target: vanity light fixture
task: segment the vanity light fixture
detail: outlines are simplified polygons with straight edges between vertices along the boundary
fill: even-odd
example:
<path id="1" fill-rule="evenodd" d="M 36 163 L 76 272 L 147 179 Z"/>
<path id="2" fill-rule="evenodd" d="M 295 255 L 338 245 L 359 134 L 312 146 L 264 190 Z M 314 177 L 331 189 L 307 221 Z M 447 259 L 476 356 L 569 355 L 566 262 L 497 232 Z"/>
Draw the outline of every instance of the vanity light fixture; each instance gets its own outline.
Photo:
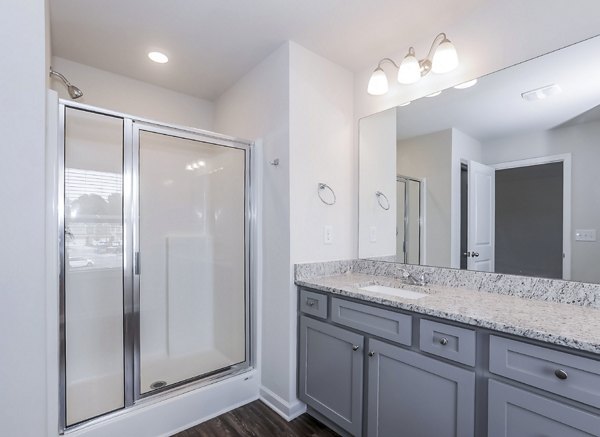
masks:
<path id="1" fill-rule="evenodd" d="M 412 101 L 410 101 L 397 105 L 401 107 L 410 105 Z"/>
<path id="2" fill-rule="evenodd" d="M 425 96 L 426 97 L 430 98 L 433 97 L 439 96 L 442 92 L 443 91 L 437 91 Z"/>
<path id="3" fill-rule="evenodd" d="M 523 99 L 529 101 L 542 100 L 554 95 L 558 94 L 562 92 L 562 90 L 559 85 L 555 84 L 551 84 L 549 85 L 532 90 L 522 93 L 521 95 Z"/>
<path id="4" fill-rule="evenodd" d="M 473 86 L 477 83 L 478 80 L 477 79 L 473 79 L 473 80 L 462 83 L 453 87 L 456 89 L 464 89 L 469 88 Z"/>
<path id="5" fill-rule="evenodd" d="M 394 65 L 398 70 L 397 79 L 400 84 L 411 84 L 415 83 L 432 71 L 437 74 L 441 74 L 449 72 L 455 69 L 458 65 L 458 58 L 456 50 L 453 44 L 447 37 L 445 33 L 441 33 L 436 36 L 433 42 L 426 58 L 418 60 L 413 47 L 411 47 L 399 66 L 390 58 L 383 58 L 378 64 L 369 81 L 367 92 L 372 95 L 383 95 L 389 90 L 388 81 L 382 66 L 383 62 L 388 62 Z"/>
<path id="6" fill-rule="evenodd" d="M 148 58 L 157 63 L 163 64 L 168 62 L 169 59 L 168 56 L 163 53 L 157 51 L 153 51 L 148 53 Z"/>

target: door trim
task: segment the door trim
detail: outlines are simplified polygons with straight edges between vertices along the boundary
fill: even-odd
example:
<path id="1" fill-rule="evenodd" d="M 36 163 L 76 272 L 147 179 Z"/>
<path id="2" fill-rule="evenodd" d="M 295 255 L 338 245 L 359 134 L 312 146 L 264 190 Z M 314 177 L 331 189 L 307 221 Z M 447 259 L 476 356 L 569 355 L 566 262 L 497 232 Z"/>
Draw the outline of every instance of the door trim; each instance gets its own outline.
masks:
<path id="1" fill-rule="evenodd" d="M 501 170 L 562 162 L 563 164 L 563 271 L 562 280 L 571 280 L 571 269 L 572 247 L 571 237 L 572 227 L 572 153 L 552 155 L 506 162 L 488 165 L 498 170 Z"/>

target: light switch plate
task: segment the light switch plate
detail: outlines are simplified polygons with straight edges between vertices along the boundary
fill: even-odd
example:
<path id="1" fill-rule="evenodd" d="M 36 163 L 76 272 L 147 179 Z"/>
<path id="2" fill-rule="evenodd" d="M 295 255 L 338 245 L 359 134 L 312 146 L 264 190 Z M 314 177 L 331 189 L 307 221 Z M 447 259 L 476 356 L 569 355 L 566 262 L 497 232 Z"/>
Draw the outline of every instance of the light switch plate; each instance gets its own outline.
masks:
<path id="1" fill-rule="evenodd" d="M 323 243 L 328 245 L 333 243 L 333 229 L 331 225 L 325 225 L 323 229 Z"/>
<path id="2" fill-rule="evenodd" d="M 375 243 L 377 240 L 377 229 L 375 226 L 371 226 L 369 230 L 369 239 L 371 243 Z"/>
<path id="3" fill-rule="evenodd" d="M 597 241 L 596 229 L 577 229 L 575 233 L 575 241 L 589 242 L 593 242 Z"/>

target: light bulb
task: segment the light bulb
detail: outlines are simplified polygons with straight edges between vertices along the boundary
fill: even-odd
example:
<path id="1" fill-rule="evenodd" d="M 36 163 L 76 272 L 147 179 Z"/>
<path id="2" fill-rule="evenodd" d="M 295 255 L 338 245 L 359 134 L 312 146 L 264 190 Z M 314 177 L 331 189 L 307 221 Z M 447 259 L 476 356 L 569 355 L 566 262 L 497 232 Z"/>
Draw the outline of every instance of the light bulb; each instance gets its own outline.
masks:
<path id="1" fill-rule="evenodd" d="M 163 53 L 155 51 L 148 53 L 148 57 L 153 61 L 157 63 L 163 64 L 168 62 L 169 58 Z"/>
<path id="2" fill-rule="evenodd" d="M 417 59 L 414 54 L 412 48 L 402 61 L 399 67 L 397 79 L 399 83 L 404 84 L 411 84 L 415 83 L 420 80 L 421 76 L 421 67 Z"/>
<path id="3" fill-rule="evenodd" d="M 384 71 L 379 67 L 373 72 L 369 81 L 368 86 L 367 92 L 371 95 L 381 95 L 386 94 L 389 88 L 388 85 L 388 81 Z"/>
<path id="4" fill-rule="evenodd" d="M 448 39 L 444 39 L 437 49 L 433 57 L 432 64 L 432 70 L 434 73 L 441 74 L 449 72 L 453 70 L 457 67 L 459 62 L 456 50 L 454 46 Z"/>

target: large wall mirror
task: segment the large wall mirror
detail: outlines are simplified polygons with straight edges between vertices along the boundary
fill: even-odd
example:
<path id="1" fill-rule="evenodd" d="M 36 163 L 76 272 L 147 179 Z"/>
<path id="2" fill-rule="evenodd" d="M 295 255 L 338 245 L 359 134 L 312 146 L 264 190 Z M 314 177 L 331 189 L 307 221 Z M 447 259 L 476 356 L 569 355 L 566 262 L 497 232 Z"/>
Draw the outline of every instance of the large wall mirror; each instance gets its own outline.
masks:
<path id="1" fill-rule="evenodd" d="M 476 81 L 361 119 L 359 128 L 359 256 L 395 262 L 600 283 L 600 115 L 600 37 L 596 37 L 483 77 Z"/>

